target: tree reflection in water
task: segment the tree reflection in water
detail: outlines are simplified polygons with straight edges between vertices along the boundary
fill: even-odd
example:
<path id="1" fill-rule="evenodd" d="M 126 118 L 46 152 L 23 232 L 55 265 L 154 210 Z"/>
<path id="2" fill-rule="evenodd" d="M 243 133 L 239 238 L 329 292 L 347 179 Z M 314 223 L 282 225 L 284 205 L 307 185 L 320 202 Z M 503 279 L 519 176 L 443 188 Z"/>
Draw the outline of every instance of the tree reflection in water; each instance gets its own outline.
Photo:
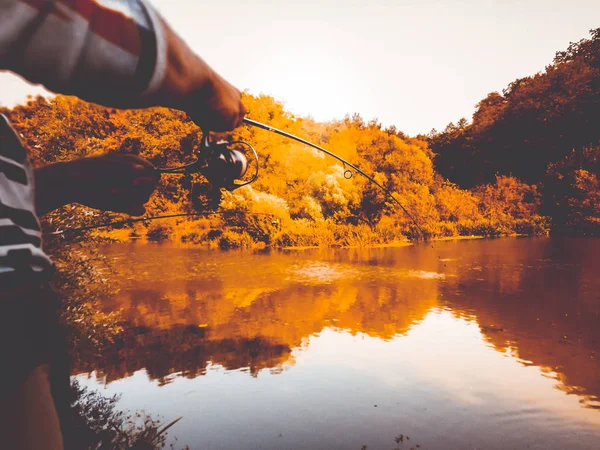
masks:
<path id="1" fill-rule="evenodd" d="M 167 383 L 174 372 L 190 378 L 203 375 L 210 366 L 221 366 L 227 370 L 244 370 L 255 376 L 265 368 L 277 373 L 294 364 L 293 352 L 306 347 L 309 338 L 329 328 L 390 340 L 405 333 L 420 323 L 430 311 L 444 309 L 459 317 L 477 322 L 487 341 L 500 352 L 509 352 L 526 364 L 540 366 L 545 372 L 557 374 L 560 389 L 581 396 L 581 403 L 597 408 L 600 395 L 600 364 L 597 357 L 600 344 L 600 283 L 599 242 L 590 240 L 502 239 L 493 241 L 448 242 L 438 243 L 435 251 L 424 245 L 402 248 L 250 253 L 228 252 L 223 253 L 164 246 L 111 247 L 123 284 L 121 293 L 106 304 L 106 310 L 121 309 L 129 326 L 122 339 L 100 357 L 75 361 L 76 373 L 95 371 L 109 381 L 127 376 L 144 367 L 151 378 Z"/>

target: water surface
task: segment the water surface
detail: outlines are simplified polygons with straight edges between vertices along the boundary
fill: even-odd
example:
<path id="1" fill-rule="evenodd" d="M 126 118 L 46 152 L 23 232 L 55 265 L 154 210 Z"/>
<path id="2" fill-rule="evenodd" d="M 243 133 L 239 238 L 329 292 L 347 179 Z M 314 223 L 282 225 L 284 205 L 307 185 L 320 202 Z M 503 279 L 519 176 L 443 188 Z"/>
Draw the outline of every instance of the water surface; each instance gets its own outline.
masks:
<path id="1" fill-rule="evenodd" d="M 399 248 L 242 252 L 222 252 L 161 245 L 116 245 L 106 248 L 122 280 L 120 293 L 105 305 L 107 310 L 121 309 L 130 326 L 126 337 L 98 359 L 76 362 L 77 379 L 108 394 L 121 393 L 120 407 L 162 415 L 166 421 L 184 417 L 171 431 L 180 444 L 196 449 L 361 449 L 395 449 L 394 436 L 409 435 L 402 448 L 447 449 L 600 449 L 600 239 L 510 239 L 453 241 Z"/>

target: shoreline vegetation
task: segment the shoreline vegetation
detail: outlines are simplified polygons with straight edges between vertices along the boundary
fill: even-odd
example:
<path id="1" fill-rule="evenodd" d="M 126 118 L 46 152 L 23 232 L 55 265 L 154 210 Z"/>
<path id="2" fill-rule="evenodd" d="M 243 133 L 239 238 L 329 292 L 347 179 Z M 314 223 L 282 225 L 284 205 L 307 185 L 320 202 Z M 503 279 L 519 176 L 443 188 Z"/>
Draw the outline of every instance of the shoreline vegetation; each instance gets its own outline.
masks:
<path id="1" fill-rule="evenodd" d="M 297 236 L 293 241 L 286 235 L 276 234 L 274 239 L 267 242 L 263 239 L 257 239 L 256 235 L 240 229 L 228 230 L 228 225 L 221 223 L 198 223 L 193 220 L 184 220 L 178 223 L 160 226 L 145 225 L 137 226 L 123 225 L 117 229 L 95 230 L 88 235 L 91 239 L 101 243 L 119 243 L 136 242 L 142 244 L 170 243 L 191 248 L 203 248 L 213 250 L 232 250 L 237 249 L 260 250 L 271 248 L 279 250 L 302 250 L 324 248 L 376 248 L 412 246 L 416 243 L 508 237 L 513 238 L 519 237 L 550 236 L 549 229 L 543 228 L 533 233 L 504 232 L 500 233 L 440 236 L 417 236 L 411 239 L 403 235 L 389 237 L 379 230 L 368 229 L 359 227 L 347 228 L 348 232 L 327 228 Z M 77 240 L 84 239 L 86 235 L 78 234 Z M 196 230 L 189 232 L 190 228 Z"/>
<path id="2" fill-rule="evenodd" d="M 542 236 L 550 236 L 547 234 L 539 234 L 535 235 L 514 233 L 495 236 L 485 236 L 481 235 L 434 237 L 430 238 L 426 241 L 420 239 L 412 240 L 406 239 L 363 245 L 359 244 L 351 245 L 338 245 L 334 244 L 327 247 L 317 245 L 273 247 L 266 247 L 264 243 L 260 243 L 246 247 L 231 247 L 223 248 L 218 245 L 219 241 L 212 241 L 200 243 L 189 242 L 169 239 L 151 240 L 146 237 L 128 237 L 124 239 L 120 239 L 112 233 L 98 233 L 96 237 L 99 243 L 114 244 L 132 243 L 134 242 L 141 245 L 170 244 L 176 245 L 183 248 L 203 248 L 209 250 L 231 250 L 235 249 L 256 250 L 263 250 L 269 248 L 276 250 L 287 251 L 295 251 L 319 249 L 325 248 L 338 249 L 379 248 L 393 248 L 406 247 L 421 243 L 430 243 L 461 240 L 471 240 L 505 238 L 518 238 Z"/>
<path id="3" fill-rule="evenodd" d="M 547 235 L 552 227 L 551 217 L 541 215 L 542 197 L 539 186 L 525 183 L 510 175 L 498 175 L 494 182 L 466 190 L 445 179 L 435 171 L 435 157 L 424 137 L 411 138 L 392 128 L 385 129 L 375 121 L 367 123 L 357 115 L 326 124 L 292 116 L 272 97 L 244 95 L 252 117 L 325 146 L 358 165 L 393 193 L 416 220 L 419 226 L 372 184 L 358 176 L 346 180 L 342 165 L 308 148 L 262 131 L 242 128 L 224 138 L 251 142 L 259 151 L 261 176 L 254 184 L 234 192 L 216 191 L 200 176 L 164 176 L 146 208 L 149 216 L 189 213 L 214 214 L 206 217 L 139 222 L 93 233 L 118 242 L 140 237 L 152 241 L 171 240 L 223 249 L 267 247 L 319 247 L 374 246 L 399 241 L 465 236 Z M 136 154 L 148 159 L 157 167 L 174 166 L 190 159 L 201 137 L 201 131 L 182 113 L 165 109 L 130 111 L 109 110 L 68 97 L 59 96 L 49 100 L 39 97 L 8 112 L 12 121 L 23 137 L 35 165 L 43 164 L 113 151 Z M 111 221 L 116 216 L 70 205 L 48 215 L 44 221 L 45 230 L 68 229 Z"/>

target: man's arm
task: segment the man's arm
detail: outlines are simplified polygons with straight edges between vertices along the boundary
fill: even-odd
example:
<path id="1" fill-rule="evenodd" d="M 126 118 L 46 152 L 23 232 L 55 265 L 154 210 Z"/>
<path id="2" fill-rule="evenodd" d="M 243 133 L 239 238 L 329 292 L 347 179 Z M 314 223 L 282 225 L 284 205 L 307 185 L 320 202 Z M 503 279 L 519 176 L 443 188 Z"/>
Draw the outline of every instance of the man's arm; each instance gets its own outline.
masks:
<path id="1" fill-rule="evenodd" d="M 69 203 L 79 203 L 99 210 L 121 212 L 136 216 L 145 214 L 144 206 L 158 183 L 160 176 L 149 161 L 134 155 L 125 155 L 117 153 L 110 153 L 104 155 L 51 164 L 34 170 L 36 188 L 35 197 L 36 211 L 40 216 Z"/>
<path id="2" fill-rule="evenodd" d="M 184 43 L 151 6 L 142 0 L 0 0 L 0 69 L 10 70 L 35 83 L 41 83 L 53 91 L 77 96 L 83 99 L 108 106 L 123 108 L 135 108 L 153 106 L 164 106 L 184 110 L 204 130 L 225 131 L 240 125 L 246 111 L 241 101 L 241 93 L 222 78 Z"/>

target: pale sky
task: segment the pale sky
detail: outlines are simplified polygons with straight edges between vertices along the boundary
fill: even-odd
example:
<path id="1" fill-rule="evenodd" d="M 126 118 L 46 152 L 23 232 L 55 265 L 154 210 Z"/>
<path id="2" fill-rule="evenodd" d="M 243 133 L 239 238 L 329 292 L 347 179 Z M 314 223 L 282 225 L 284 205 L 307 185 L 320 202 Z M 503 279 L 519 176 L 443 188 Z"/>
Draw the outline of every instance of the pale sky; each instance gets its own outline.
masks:
<path id="1" fill-rule="evenodd" d="M 291 112 L 321 120 L 336 119 L 358 111 L 365 119 L 377 118 L 385 125 L 392 125 L 412 135 L 442 129 L 450 122 L 473 115 L 475 104 L 493 90 L 500 90 L 516 78 L 534 74 L 551 62 L 555 52 L 564 49 L 572 42 L 589 36 L 589 30 L 600 26 L 600 0 L 379 0 L 364 1 L 308 0 L 218 0 L 153 0 L 152 2 L 199 54 L 237 87 L 255 94 L 264 93 L 283 101 Z M 0 74 L 0 104 L 10 106 L 36 91 L 12 75 Z"/>

